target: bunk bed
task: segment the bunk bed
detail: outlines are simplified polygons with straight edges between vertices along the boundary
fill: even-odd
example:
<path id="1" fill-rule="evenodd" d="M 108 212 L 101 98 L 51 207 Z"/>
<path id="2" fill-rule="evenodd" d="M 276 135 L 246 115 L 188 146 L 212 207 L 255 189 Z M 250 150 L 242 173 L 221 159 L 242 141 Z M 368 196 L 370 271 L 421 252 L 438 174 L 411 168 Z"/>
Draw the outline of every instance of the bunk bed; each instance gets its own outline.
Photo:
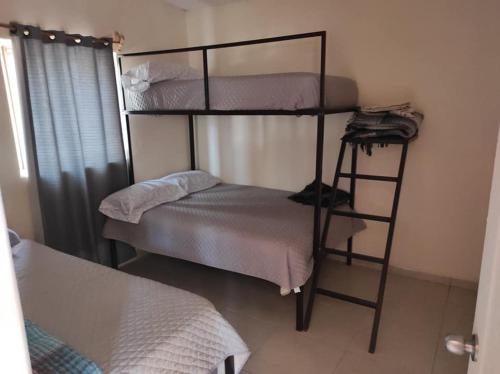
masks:
<path id="1" fill-rule="evenodd" d="M 279 286 L 283 295 L 304 285 L 310 277 L 313 267 L 310 240 L 312 229 L 312 207 L 294 202 L 287 198 L 292 192 L 266 188 L 222 183 L 211 188 L 191 194 L 179 200 L 160 205 L 145 212 L 137 224 L 108 218 L 102 234 L 107 238 L 124 242 L 152 253 L 156 253 L 259 278 L 269 281 Z M 338 247 L 356 233 L 365 228 L 363 221 L 344 217 L 333 217 L 334 229 L 328 239 L 329 247 Z"/>
<path id="2" fill-rule="evenodd" d="M 303 206 L 285 199 L 289 192 L 249 186 L 221 185 L 175 202 L 162 205 L 146 212 L 138 226 L 108 219 L 103 234 L 110 240 L 113 263 L 117 266 L 116 240 L 122 241 L 142 249 L 267 279 L 285 288 L 295 288 L 296 300 L 296 330 L 303 330 L 303 289 L 320 254 L 320 234 L 322 217 L 325 213 L 321 206 L 322 199 L 321 192 L 325 122 L 325 115 L 350 112 L 357 108 L 357 87 L 352 80 L 340 77 L 328 77 L 325 72 L 326 44 L 326 31 L 315 32 L 213 45 L 122 54 L 118 56 L 119 70 L 122 75 L 122 60 L 130 57 L 192 52 L 201 52 L 203 59 L 203 79 L 155 83 L 144 93 L 128 92 L 122 88 L 129 154 L 129 184 L 135 183 L 129 117 L 133 115 L 187 115 L 189 120 L 190 169 L 196 170 L 194 119 L 196 115 L 244 115 L 315 116 L 317 120 L 315 171 L 315 206 Z M 319 73 L 293 73 L 229 77 L 209 77 L 207 52 L 211 50 L 302 39 L 317 38 L 320 42 L 320 60 Z M 337 229 L 332 236 L 333 246 L 347 240 L 350 247 L 351 237 L 366 226 L 360 218 L 344 216 L 333 219 Z M 289 272 L 275 274 L 274 264 L 285 264 Z M 206 204 L 204 214 L 199 212 L 200 201 Z M 210 240 L 206 240 L 200 233 L 210 231 Z M 237 241 L 243 249 L 231 251 Z M 202 252 L 204 247 L 211 247 L 209 256 Z M 229 218 L 228 214 L 236 214 L 241 221 Z M 341 210 L 350 211 L 350 207 L 346 204 Z M 278 247 L 287 249 L 277 254 Z M 254 205 L 258 198 L 261 204 Z M 245 262 L 251 266 L 242 267 Z M 273 253 L 275 260 L 270 261 Z"/>

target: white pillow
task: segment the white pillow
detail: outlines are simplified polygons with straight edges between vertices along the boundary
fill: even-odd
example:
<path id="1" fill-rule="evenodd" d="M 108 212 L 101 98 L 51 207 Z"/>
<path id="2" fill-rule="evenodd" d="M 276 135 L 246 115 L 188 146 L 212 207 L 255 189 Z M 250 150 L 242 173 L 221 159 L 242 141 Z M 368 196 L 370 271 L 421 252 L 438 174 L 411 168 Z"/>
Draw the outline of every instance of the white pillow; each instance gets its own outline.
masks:
<path id="1" fill-rule="evenodd" d="M 161 204 L 178 200 L 188 194 L 180 185 L 162 178 L 161 179 L 151 180 L 138 183 L 116 192 L 105 198 L 100 204 L 99 211 L 109 217 L 118 220 L 133 223 L 138 223 L 144 212 Z"/>
<path id="2" fill-rule="evenodd" d="M 204 190 L 212 187 L 220 183 L 222 181 L 220 179 L 204 171 L 200 170 L 195 170 L 191 171 L 188 171 L 171 174 L 161 179 L 178 185 L 189 194 Z"/>
<path id="3" fill-rule="evenodd" d="M 147 90 L 152 83 L 169 80 L 185 80 L 200 79 L 204 76 L 197 70 L 192 68 L 188 65 L 184 64 L 168 62 L 147 62 L 131 69 L 122 75 L 122 84 L 125 89 L 138 92 L 143 92 Z"/>

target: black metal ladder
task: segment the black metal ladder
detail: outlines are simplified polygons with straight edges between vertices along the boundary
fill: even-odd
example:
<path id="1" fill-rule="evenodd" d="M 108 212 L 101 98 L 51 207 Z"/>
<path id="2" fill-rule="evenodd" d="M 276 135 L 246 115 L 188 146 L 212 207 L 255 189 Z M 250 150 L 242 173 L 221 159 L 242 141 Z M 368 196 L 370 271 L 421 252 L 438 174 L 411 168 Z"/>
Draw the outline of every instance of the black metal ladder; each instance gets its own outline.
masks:
<path id="1" fill-rule="evenodd" d="M 315 257 L 313 274 L 304 324 L 306 331 L 309 326 L 316 294 L 323 295 L 375 309 L 369 348 L 369 353 L 374 353 L 376 346 L 386 283 L 392 244 L 400 194 L 401 190 L 409 140 L 397 138 L 386 138 L 382 139 L 342 141 L 332 186 L 333 190 L 324 224 L 319 247 Z M 382 268 L 376 301 L 368 300 L 318 287 L 318 281 L 322 262 L 327 255 L 336 255 L 345 257 L 347 265 L 351 265 L 353 259 L 381 264 Z M 326 247 L 332 215 L 343 216 L 388 223 L 389 224 L 384 257 L 375 257 L 353 252 L 353 238 L 348 238 L 347 250 L 343 250 Z M 360 213 L 335 209 L 333 205 L 340 178 L 350 178 L 350 207 L 354 210 L 354 205 L 357 179 L 387 182 L 391 182 L 396 184 L 392 207 L 390 216 L 384 216 Z M 358 147 L 372 144 L 399 144 L 402 148 L 397 177 L 361 174 L 357 174 Z M 350 144 L 352 148 L 351 169 L 350 173 L 341 172 L 347 144 Z"/>

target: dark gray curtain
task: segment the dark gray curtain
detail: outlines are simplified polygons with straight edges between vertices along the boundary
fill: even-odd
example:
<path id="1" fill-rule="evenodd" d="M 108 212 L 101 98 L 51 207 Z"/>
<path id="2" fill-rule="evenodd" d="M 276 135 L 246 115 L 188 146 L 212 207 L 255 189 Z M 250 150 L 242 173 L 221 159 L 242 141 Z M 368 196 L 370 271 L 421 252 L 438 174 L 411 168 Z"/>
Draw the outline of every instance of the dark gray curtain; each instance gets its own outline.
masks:
<path id="1" fill-rule="evenodd" d="M 104 43 L 88 37 L 78 37 L 79 41 L 61 32 L 45 32 L 32 26 L 17 26 L 18 44 L 24 60 L 24 72 L 27 85 L 28 102 L 31 112 L 31 126 L 45 241 L 47 245 L 62 251 L 103 264 L 110 264 L 109 243 L 100 236 L 105 218 L 97 211 L 101 200 L 109 194 L 128 185 L 126 160 L 124 155 L 111 42 Z"/>

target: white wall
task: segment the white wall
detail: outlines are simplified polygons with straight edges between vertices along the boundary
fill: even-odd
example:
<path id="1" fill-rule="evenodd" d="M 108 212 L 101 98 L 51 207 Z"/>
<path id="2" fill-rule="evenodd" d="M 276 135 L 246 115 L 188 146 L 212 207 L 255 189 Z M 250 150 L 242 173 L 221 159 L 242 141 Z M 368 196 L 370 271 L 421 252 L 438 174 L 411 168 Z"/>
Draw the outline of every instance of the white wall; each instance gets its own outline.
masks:
<path id="1" fill-rule="evenodd" d="M 64 30 L 70 33 L 77 33 L 98 36 L 110 36 L 116 29 L 126 36 L 124 52 L 178 47 L 186 45 L 186 35 L 185 12 L 167 5 L 163 0 L 148 0 L 147 5 L 131 0 L 0 0 L 1 22 L 15 21 L 40 26 L 46 29 Z M 169 172 L 184 169 L 188 167 L 187 146 L 187 128 L 183 117 L 134 117 L 131 121 L 133 137 L 134 160 L 137 168 L 136 175 L 137 180 L 163 175 Z M 0 184 L 3 190 L 8 225 L 15 229 L 24 237 L 40 239 L 40 219 L 30 192 L 28 180 L 20 178 L 5 94 L 3 77 L 0 77 Z M 1 30 L 0 38 L 9 34 Z M 31 170 L 31 177 L 35 171 Z"/>
<path id="2" fill-rule="evenodd" d="M 327 73 L 350 76 L 358 80 L 362 104 L 392 103 L 409 100 L 426 115 L 420 136 L 410 149 L 391 264 L 404 268 L 466 280 L 477 280 L 479 269 L 498 120 L 500 89 L 500 57 L 498 46 L 500 2 L 496 1 L 439 0 L 429 1 L 392 0 L 381 2 L 366 0 L 247 0 L 213 8 L 197 8 L 186 13 L 165 5 L 163 1 L 98 0 L 0 0 L 1 22 L 12 20 L 89 35 L 109 35 L 117 29 L 126 35 L 126 50 L 131 51 L 240 40 L 324 29 L 328 31 Z M 226 180 L 296 190 L 313 179 L 315 122 L 312 118 L 213 118 L 198 119 L 199 164 L 219 174 Z M 137 180 L 187 168 L 188 163 L 185 119 L 168 117 L 134 117 L 132 121 L 134 156 Z M 319 64 L 317 43 L 301 42 L 264 49 L 254 47 L 210 54 L 211 73 L 252 73 L 300 70 L 312 71 Z M 4 194 L 8 223 L 27 237 L 34 237 L 38 221 L 31 202 L 27 183 L 19 178 L 2 81 L 0 86 L 0 181 Z M 391 190 L 368 182 L 359 186 L 358 205 L 372 213 L 385 213 Z M 331 180 L 344 118 L 328 118 L 326 126 L 325 181 Z M 397 148 L 376 151 L 373 158 L 362 157 L 361 169 L 390 174 L 396 170 Z M 383 225 L 378 224 L 355 240 L 359 248 L 375 248 L 379 254 L 384 242 Z"/>
<path id="3" fill-rule="evenodd" d="M 186 13 L 189 45 L 242 40 L 327 29 L 327 73 L 350 76 L 358 81 L 362 104 L 396 103 L 409 100 L 426 115 L 419 139 L 410 148 L 393 249 L 392 264 L 407 269 L 476 282 L 478 278 L 499 112 L 500 84 L 500 54 L 498 46 L 500 2 L 491 0 L 474 1 L 460 0 L 413 1 L 407 0 L 374 1 L 313 0 L 247 0 L 214 8 L 200 7 Z M 296 190 L 313 179 L 315 121 L 307 118 L 209 118 L 199 120 L 199 137 L 201 165 L 219 174 L 226 180 Z M 274 46 L 278 49 L 240 48 L 209 55 L 213 73 L 256 73 L 315 69 L 319 65 L 317 44 L 302 44 L 294 46 Z M 372 213 L 388 213 L 388 197 L 392 195 L 392 189 L 365 181 L 358 190 L 358 206 Z M 366 172 L 395 173 L 399 149 L 393 147 L 386 150 L 376 150 L 373 158 L 362 157 L 360 168 Z M 343 125 L 341 121 L 329 118 L 327 122 L 325 181 L 330 181 Z M 377 248 L 367 252 L 381 254 L 385 238 L 384 224 L 375 224 L 355 241 L 362 248 Z M 217 147 L 208 150 L 207 139 Z M 217 129 L 215 122 L 223 125 Z"/>

